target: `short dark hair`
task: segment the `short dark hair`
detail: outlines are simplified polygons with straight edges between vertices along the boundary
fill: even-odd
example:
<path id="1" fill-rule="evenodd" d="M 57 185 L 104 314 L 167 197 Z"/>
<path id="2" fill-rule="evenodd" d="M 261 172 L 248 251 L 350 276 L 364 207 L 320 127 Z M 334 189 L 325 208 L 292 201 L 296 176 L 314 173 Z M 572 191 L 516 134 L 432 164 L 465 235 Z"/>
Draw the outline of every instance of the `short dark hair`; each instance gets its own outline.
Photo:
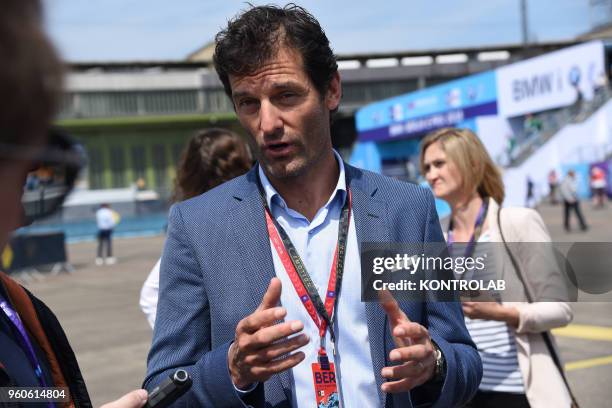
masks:
<path id="1" fill-rule="evenodd" d="M 291 3 L 282 8 L 274 5 L 252 7 L 228 22 L 228 26 L 217 34 L 214 61 L 215 68 L 227 94 L 231 99 L 232 93 L 228 75 L 243 76 L 252 74 L 266 62 L 275 56 L 281 46 L 290 46 L 301 54 L 305 71 L 320 95 L 324 96 L 331 81 L 338 68 L 335 55 L 330 47 L 328 39 L 319 23 L 310 13 L 300 6 Z"/>
<path id="2" fill-rule="evenodd" d="M 186 146 L 179 161 L 173 199 L 176 202 L 197 196 L 231 179 L 247 172 L 252 167 L 252 161 L 248 146 L 245 140 L 230 130 L 218 128 L 210 128 L 196 132 Z"/>
<path id="3" fill-rule="evenodd" d="M 2 11 L 0 15 L 0 74 L 0 144 L 32 144 L 44 139 L 48 127 L 55 113 L 62 87 L 63 65 L 42 28 L 42 9 L 39 0 L 2 0 Z"/>

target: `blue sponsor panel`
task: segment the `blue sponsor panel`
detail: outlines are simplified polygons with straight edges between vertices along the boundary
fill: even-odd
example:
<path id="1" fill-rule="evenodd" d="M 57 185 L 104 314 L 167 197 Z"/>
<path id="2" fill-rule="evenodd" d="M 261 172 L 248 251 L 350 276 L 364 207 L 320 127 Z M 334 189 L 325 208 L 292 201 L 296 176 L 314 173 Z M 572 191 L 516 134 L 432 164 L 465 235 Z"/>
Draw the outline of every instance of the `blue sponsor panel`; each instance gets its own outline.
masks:
<path id="1" fill-rule="evenodd" d="M 497 114 L 496 75 L 494 71 L 488 71 L 408 94 L 392 98 L 366 106 L 358 111 L 356 115 L 356 125 L 359 135 L 357 140 L 380 142 L 419 136 L 426 132 L 439 128 L 449 126 L 454 126 L 467 120 L 479 116 Z"/>
<path id="2" fill-rule="evenodd" d="M 385 143 L 365 142 L 356 142 L 352 151 L 349 161 L 350 164 L 357 167 L 379 173 L 386 174 L 383 167 L 385 162 L 401 159 L 405 159 L 419 155 L 419 141 L 412 139 L 404 140 L 398 140 Z"/>
<path id="3" fill-rule="evenodd" d="M 382 167 L 381 166 L 381 154 L 375 142 L 357 142 L 354 147 L 350 156 L 349 163 L 354 166 L 381 174 Z"/>

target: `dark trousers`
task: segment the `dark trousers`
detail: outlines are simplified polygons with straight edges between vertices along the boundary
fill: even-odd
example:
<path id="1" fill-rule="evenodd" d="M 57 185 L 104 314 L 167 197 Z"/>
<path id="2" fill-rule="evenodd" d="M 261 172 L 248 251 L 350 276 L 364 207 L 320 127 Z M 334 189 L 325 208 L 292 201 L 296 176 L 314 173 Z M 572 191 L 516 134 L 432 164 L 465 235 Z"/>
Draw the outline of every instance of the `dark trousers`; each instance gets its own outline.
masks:
<path id="1" fill-rule="evenodd" d="M 112 257 L 112 230 L 98 230 L 98 243 L 97 256 L 102 259 L 103 255 L 104 249 L 106 249 L 106 257 Z"/>
<path id="2" fill-rule="evenodd" d="M 531 408 L 525 394 L 518 394 L 502 392 L 484 391 L 479 390 L 474 397 L 464 408 Z"/>
<path id="3" fill-rule="evenodd" d="M 564 226 L 566 231 L 570 231 L 570 211 L 574 211 L 578 220 L 580 224 L 581 229 L 584 230 L 587 228 L 586 224 L 580 209 L 579 201 L 577 199 L 575 202 L 571 203 L 567 201 L 564 201 Z"/>

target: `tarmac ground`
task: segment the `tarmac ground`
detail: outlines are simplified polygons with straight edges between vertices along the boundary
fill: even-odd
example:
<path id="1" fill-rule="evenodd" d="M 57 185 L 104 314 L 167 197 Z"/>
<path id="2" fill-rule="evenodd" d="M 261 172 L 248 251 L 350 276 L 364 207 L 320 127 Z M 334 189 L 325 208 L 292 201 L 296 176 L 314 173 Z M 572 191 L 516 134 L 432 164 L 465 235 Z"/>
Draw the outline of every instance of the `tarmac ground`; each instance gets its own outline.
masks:
<path id="1" fill-rule="evenodd" d="M 147 354 L 150 346 L 152 332 L 138 306 L 139 293 L 143 282 L 162 252 L 164 236 L 115 239 L 114 250 L 119 262 L 111 266 L 98 266 L 94 265 L 95 243 L 87 242 L 68 245 L 69 259 L 75 270 L 70 274 L 49 275 L 23 282 L 26 286 L 51 307 L 61 322 L 75 351 L 95 407 L 109 401 L 141 385 L 145 374 Z M 574 303 L 575 316 L 571 326 L 555 331 L 555 336 L 566 364 L 568 378 L 580 403 L 583 408 L 609 407 L 612 396 L 612 303 Z M 594 210 L 585 202 L 582 207 L 590 227 L 587 232 L 565 233 L 562 226 L 562 207 L 545 205 L 539 208 L 554 241 L 612 241 L 612 204 L 601 210 Z"/>

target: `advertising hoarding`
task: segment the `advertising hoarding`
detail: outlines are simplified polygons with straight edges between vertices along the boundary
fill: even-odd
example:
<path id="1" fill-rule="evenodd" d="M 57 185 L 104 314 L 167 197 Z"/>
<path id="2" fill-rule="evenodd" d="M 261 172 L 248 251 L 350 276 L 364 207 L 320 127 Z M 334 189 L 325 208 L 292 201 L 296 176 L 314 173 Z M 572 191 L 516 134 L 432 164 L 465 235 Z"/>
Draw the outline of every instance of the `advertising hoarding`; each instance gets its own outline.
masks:
<path id="1" fill-rule="evenodd" d="M 356 115 L 356 125 L 360 141 L 387 141 L 406 138 L 413 136 L 419 136 L 426 132 L 443 127 L 456 125 L 468 119 L 483 115 L 492 115 L 497 113 L 497 103 L 495 71 L 488 71 L 404 95 L 389 99 L 369 105 L 359 110 Z"/>
<path id="2" fill-rule="evenodd" d="M 497 81 L 498 107 L 500 115 L 507 118 L 571 105 L 576 102 L 580 92 L 584 99 L 591 99 L 599 76 L 605 75 L 604 62 L 604 48 L 602 42 L 594 41 L 574 46 L 516 63 L 511 64 L 497 69 Z"/>

